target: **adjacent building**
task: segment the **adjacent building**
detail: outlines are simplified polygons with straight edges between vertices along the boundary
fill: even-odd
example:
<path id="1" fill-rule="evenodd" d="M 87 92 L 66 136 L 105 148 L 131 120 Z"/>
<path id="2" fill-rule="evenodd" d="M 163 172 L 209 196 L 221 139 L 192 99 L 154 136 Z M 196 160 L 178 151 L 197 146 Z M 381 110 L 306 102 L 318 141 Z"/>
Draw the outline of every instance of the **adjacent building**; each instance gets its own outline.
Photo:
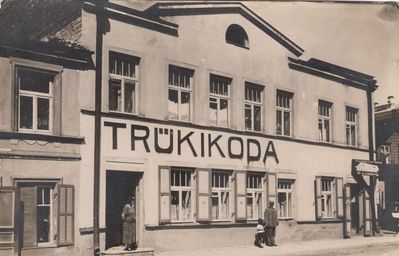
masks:
<path id="1" fill-rule="evenodd" d="M 121 212 L 126 199 L 133 194 L 136 198 L 138 247 L 149 247 L 158 250 L 169 250 L 251 244 L 254 238 L 256 220 L 262 217 L 268 201 L 274 201 L 280 221 L 277 234 L 278 241 L 342 237 L 357 233 L 371 234 L 371 196 L 352 176 L 353 160 L 373 160 L 373 140 L 368 140 L 373 132 L 372 93 L 376 88 L 376 80 L 371 76 L 314 58 L 307 60 L 301 57 L 305 50 L 241 2 L 171 2 L 149 3 L 110 1 L 101 7 L 93 1 L 66 1 L 58 10 L 52 1 L 24 10 L 31 15 L 50 9 L 39 21 L 49 23 L 47 31 L 36 31 L 32 25 L 12 20 L 12 2 L 3 11 L 7 21 L 3 25 L 16 31 L 28 31 L 36 39 L 59 38 L 76 42 L 93 52 L 101 41 L 101 69 L 78 71 L 58 64 L 57 68 L 40 65 L 33 70 L 44 72 L 42 91 L 25 93 L 35 102 L 30 122 L 20 116 L 28 107 L 13 111 L 13 107 L 29 99 L 16 93 L 14 82 L 18 81 L 19 64 L 29 76 L 36 77 L 24 65 L 4 57 L 1 77 L 2 87 L 9 91 L 1 96 L 1 103 L 12 108 L 2 108 L 1 117 L 8 121 L 1 125 L 2 156 L 20 144 L 21 150 L 46 151 L 41 160 L 1 159 L 1 175 L 7 186 L 20 187 L 21 195 L 35 195 L 40 205 L 55 201 L 63 192 L 53 195 L 57 189 L 64 189 L 70 203 L 59 210 L 58 221 L 65 221 L 66 228 L 55 232 L 60 225 L 54 222 L 50 234 L 67 234 L 65 247 L 55 248 L 55 240 L 44 241 L 36 240 L 36 245 L 53 253 L 93 254 L 93 236 L 99 235 L 101 251 L 121 245 Z M 50 98 L 46 130 L 41 129 L 40 97 Z M 93 207 L 99 217 L 100 229 L 93 228 Z M 45 252 L 40 250 L 27 253 L 25 238 L 20 238 L 25 255 Z M 96 75 L 101 82 L 101 94 L 96 93 Z M 99 185 L 96 181 L 95 164 L 99 167 Z M 44 184 L 35 180 L 36 173 L 42 175 Z M 99 198 L 99 208 L 93 206 L 93 198 Z M 100 118 L 100 126 L 95 125 L 96 118 Z M 98 23 L 104 30 L 96 31 Z M 94 140 L 100 132 L 101 141 Z M 101 101 L 99 112 L 95 106 Z M 62 90 L 56 86 L 62 82 Z"/>

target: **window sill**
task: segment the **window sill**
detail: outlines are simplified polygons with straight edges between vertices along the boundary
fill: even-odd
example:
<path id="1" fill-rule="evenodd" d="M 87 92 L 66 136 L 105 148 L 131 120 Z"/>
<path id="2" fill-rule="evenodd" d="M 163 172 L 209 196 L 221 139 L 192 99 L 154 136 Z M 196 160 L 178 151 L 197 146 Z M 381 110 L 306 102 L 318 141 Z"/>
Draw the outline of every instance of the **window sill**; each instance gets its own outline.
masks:
<path id="1" fill-rule="evenodd" d="M 33 250 L 38 249 L 53 248 L 57 248 L 59 247 L 55 244 L 38 244 L 37 246 L 31 247 L 23 247 L 22 250 Z"/>
<path id="2" fill-rule="evenodd" d="M 77 137 L 60 135 L 48 134 L 29 133 L 25 132 L 0 132 L 0 139 L 7 139 L 28 140 L 36 140 L 52 142 L 66 143 L 73 144 L 83 144 L 85 139 L 84 140 L 84 137 L 75 136 Z"/>
<path id="3" fill-rule="evenodd" d="M 315 221 L 297 221 L 297 224 L 330 224 L 328 223 L 333 224 L 342 223 L 343 221 L 342 219 L 330 218 L 328 219 L 323 219 Z"/>
<path id="4" fill-rule="evenodd" d="M 157 225 L 145 225 L 145 229 L 148 230 L 157 230 L 178 229 L 206 229 L 216 228 L 237 227 L 253 227 L 256 222 L 243 222 L 221 221 L 213 222 L 215 221 L 208 221 L 210 222 L 194 223 L 173 223 Z"/>
<path id="5" fill-rule="evenodd" d="M 108 110 L 109 113 L 114 114 L 119 114 L 133 116 L 137 116 L 139 115 L 135 112 L 127 112 L 112 110 Z"/>

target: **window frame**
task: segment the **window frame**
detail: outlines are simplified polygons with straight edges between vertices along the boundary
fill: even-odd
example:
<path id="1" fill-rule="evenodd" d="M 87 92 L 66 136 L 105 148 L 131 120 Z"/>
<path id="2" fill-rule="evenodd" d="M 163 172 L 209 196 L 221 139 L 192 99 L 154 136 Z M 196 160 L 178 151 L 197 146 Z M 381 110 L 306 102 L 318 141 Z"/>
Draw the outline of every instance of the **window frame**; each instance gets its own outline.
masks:
<path id="1" fill-rule="evenodd" d="M 356 147 L 358 144 L 358 109 L 352 107 L 348 107 L 347 105 L 345 112 L 346 111 L 345 125 L 346 133 L 346 143 L 349 147 L 350 146 Z M 353 127 L 354 133 L 354 138 L 352 138 L 352 135 L 350 131 L 352 130 Z M 348 128 L 349 130 L 349 140 L 348 137 Z M 353 115 L 353 118 L 351 118 L 351 115 Z"/>
<path id="2" fill-rule="evenodd" d="M 318 125 L 319 137 L 319 141 L 329 143 L 333 142 L 332 141 L 332 109 L 333 103 L 322 100 L 318 100 Z M 327 132 L 325 124 L 325 121 L 328 121 L 328 135 Z M 322 125 L 321 130 L 320 129 L 320 124 Z M 324 140 L 324 136 L 325 134 L 326 138 Z M 323 133 L 326 132 L 326 134 Z"/>
<path id="3" fill-rule="evenodd" d="M 225 33 L 225 39 L 226 43 L 234 45 L 245 49 L 249 49 L 249 38 L 247 33 L 243 27 L 237 24 L 232 24 L 228 26 Z M 233 38 L 235 33 L 238 33 L 241 38 L 242 40 L 243 38 L 243 42 L 238 42 L 237 38 Z"/>
<path id="4" fill-rule="evenodd" d="M 295 184 L 295 180 L 293 179 L 286 179 L 278 178 L 277 187 L 277 200 L 278 214 L 278 218 L 281 219 L 286 220 L 293 219 L 294 217 L 294 212 L 295 204 L 294 206 Z M 289 196 L 287 195 L 291 194 L 291 204 L 290 206 L 287 202 L 286 209 L 287 216 L 281 216 L 280 204 L 278 200 L 278 196 L 280 193 L 284 193 L 286 195 L 286 199 L 288 202 Z M 283 183 L 283 182 L 289 184 L 289 188 L 281 188 L 280 184 Z M 291 209 L 291 216 L 289 216 L 289 212 Z"/>
<path id="5" fill-rule="evenodd" d="M 261 201 L 260 207 L 261 215 L 256 217 L 254 213 L 253 217 L 249 217 L 248 211 L 247 212 L 246 217 L 247 215 L 247 220 L 253 221 L 259 219 L 257 218 L 262 218 L 263 220 L 263 213 L 265 208 L 266 208 L 264 204 L 266 195 L 265 190 L 265 185 L 266 173 L 260 172 L 255 172 L 247 171 L 246 174 L 246 189 L 247 201 L 248 199 L 249 194 L 251 194 L 251 198 L 253 199 L 252 208 L 252 212 L 255 213 L 256 211 L 256 206 L 255 199 L 257 194 L 261 194 L 261 196 L 260 203 Z M 259 179 L 260 187 L 256 188 L 251 188 L 250 185 L 251 183 L 249 182 L 250 178 L 250 176 L 259 176 L 260 180 Z M 248 204 L 248 200 L 247 205 L 246 210 L 248 210 Z"/>
<path id="6" fill-rule="evenodd" d="M 141 76 L 140 72 L 141 72 L 140 64 L 142 58 L 138 56 L 117 51 L 113 50 L 109 50 L 108 53 L 108 111 L 112 113 L 120 113 L 132 115 L 138 115 L 138 107 L 139 91 Z M 113 57 L 114 63 L 118 58 L 126 60 L 130 59 L 135 62 L 134 72 L 134 76 L 128 76 L 112 73 L 111 72 L 111 63 Z M 110 107 L 110 94 L 111 80 L 120 81 L 120 101 L 121 109 L 111 110 Z M 134 102 L 132 106 L 132 112 L 125 111 L 125 95 L 126 87 L 129 82 L 134 85 L 133 98 Z M 123 61 L 121 65 L 122 73 L 124 68 Z M 117 67 L 115 67 L 115 71 L 117 72 Z"/>
<path id="7" fill-rule="evenodd" d="M 275 118 L 276 124 L 276 129 L 275 131 L 278 136 L 292 137 L 293 135 L 293 99 L 294 93 L 278 89 L 276 92 L 276 120 Z M 289 115 L 289 134 L 285 134 L 284 114 L 286 113 L 290 114 Z M 279 110 L 281 113 L 280 112 L 281 128 L 281 134 L 278 133 L 278 125 L 277 118 Z M 283 99 L 279 100 L 279 97 L 284 98 L 288 100 L 287 102 L 289 106 L 289 107 L 279 105 L 279 102 L 285 101 Z"/>
<path id="8" fill-rule="evenodd" d="M 256 84 L 249 82 L 245 82 L 244 92 L 245 96 L 244 107 L 244 122 L 245 130 L 250 131 L 258 132 L 262 132 L 264 128 L 264 117 L 263 119 L 264 111 L 264 86 Z M 259 101 L 247 99 L 247 89 L 251 89 L 259 92 Z M 255 107 L 260 107 L 260 119 L 259 130 L 255 130 Z M 247 129 L 246 121 L 247 117 L 246 113 L 247 107 L 248 105 L 251 112 L 251 127 Z"/>
<path id="9" fill-rule="evenodd" d="M 173 219 L 171 213 L 170 216 L 170 222 L 173 223 L 185 223 L 190 222 L 190 223 L 194 221 L 194 196 L 196 196 L 194 192 L 194 178 L 195 172 L 191 168 L 179 167 L 170 167 L 170 212 L 172 213 L 172 193 L 174 192 L 178 192 L 179 197 L 178 214 L 179 214 L 176 219 Z M 173 180 L 172 178 L 175 171 L 190 173 L 190 186 L 177 186 L 173 185 Z M 189 192 L 191 193 L 190 198 L 190 215 L 188 219 L 187 220 L 183 219 L 178 219 L 181 218 L 183 206 L 182 205 L 182 199 L 183 192 Z"/>
<path id="10" fill-rule="evenodd" d="M 173 64 L 169 64 L 168 67 L 168 104 L 169 102 L 169 94 L 171 90 L 177 91 L 177 102 L 178 100 L 177 107 L 177 118 L 171 118 L 170 113 L 169 104 L 168 107 L 168 118 L 169 120 L 185 122 L 192 122 L 193 116 L 193 102 L 194 80 L 195 70 L 177 65 Z M 171 68 L 175 70 L 178 70 L 185 74 L 190 75 L 189 80 L 189 88 L 187 88 L 180 86 L 176 86 L 170 83 Z M 181 105 L 182 105 L 181 101 L 182 97 L 181 94 L 183 93 L 188 93 L 189 95 L 189 104 L 188 119 L 186 120 L 180 118 L 181 114 L 179 110 Z"/>
<path id="11" fill-rule="evenodd" d="M 211 119 L 209 118 L 210 127 L 211 126 L 222 127 L 226 128 L 230 127 L 231 123 L 231 92 L 232 78 L 211 73 L 209 76 L 209 100 L 208 109 L 209 117 L 211 116 L 210 113 L 211 109 L 210 104 L 215 102 L 217 107 L 216 112 L 216 117 L 215 124 L 211 123 Z M 212 79 L 221 80 L 227 83 L 227 95 L 225 95 L 217 93 L 211 93 Z M 221 108 L 221 101 L 223 100 L 227 101 L 227 114 L 226 125 L 222 124 L 221 125 L 221 121 L 219 118 L 219 114 L 221 111 L 220 106 Z"/>
<path id="12" fill-rule="evenodd" d="M 323 177 L 325 176 L 321 177 L 321 206 L 320 204 L 322 215 L 321 218 L 324 219 L 332 219 L 336 218 L 336 212 L 337 210 L 335 202 L 336 200 L 335 194 L 336 184 L 336 179 L 333 177 Z M 327 211 L 323 211 L 323 206 L 324 208 L 325 209 L 330 208 L 330 215 L 322 214 Z M 322 183 L 325 182 L 326 186 L 329 183 L 331 184 L 326 188 L 330 187 L 330 190 L 323 190 L 323 186 L 324 188 L 327 187 Z M 328 207 L 327 199 L 329 195 L 330 197 L 330 204 L 332 204 Z"/>
<path id="13" fill-rule="evenodd" d="M 231 209 L 233 202 L 233 194 L 232 186 L 233 186 L 232 182 L 233 172 L 228 170 L 215 169 L 211 169 L 211 195 L 210 193 L 211 200 L 210 209 L 211 207 L 211 215 L 210 217 L 212 222 L 216 222 L 231 221 L 233 220 L 232 215 L 232 209 Z M 214 174 L 218 174 L 227 175 L 227 187 L 215 187 L 214 184 L 216 184 Z M 228 204 L 226 210 L 227 208 L 227 218 L 221 218 L 222 212 L 222 193 L 226 193 L 227 192 L 228 194 Z M 218 203 L 218 214 L 219 218 L 214 218 L 212 212 L 212 207 L 213 207 L 212 203 L 213 193 L 217 193 Z M 219 186 L 220 184 L 220 178 L 219 180 Z"/>
<path id="14" fill-rule="evenodd" d="M 36 67 L 36 65 L 28 65 L 16 63 L 14 67 L 15 73 L 15 79 L 14 83 L 15 89 L 15 126 L 17 131 L 23 133 L 46 134 L 54 134 L 54 119 L 55 108 L 54 104 L 55 92 L 55 85 L 57 76 L 60 75 L 60 71 L 54 71 L 54 69 L 48 69 L 45 67 Z M 21 75 L 18 73 L 22 70 L 37 73 L 43 73 L 52 76 L 52 81 L 49 81 L 49 92 L 47 93 L 37 92 L 26 90 L 21 89 L 20 79 Z M 28 97 L 32 99 L 32 129 L 26 128 L 21 128 L 21 97 Z M 49 121 L 49 129 L 46 130 L 42 129 L 38 129 L 37 125 L 38 115 L 39 113 L 37 107 L 39 97 L 41 99 L 45 99 L 49 101 Z"/>

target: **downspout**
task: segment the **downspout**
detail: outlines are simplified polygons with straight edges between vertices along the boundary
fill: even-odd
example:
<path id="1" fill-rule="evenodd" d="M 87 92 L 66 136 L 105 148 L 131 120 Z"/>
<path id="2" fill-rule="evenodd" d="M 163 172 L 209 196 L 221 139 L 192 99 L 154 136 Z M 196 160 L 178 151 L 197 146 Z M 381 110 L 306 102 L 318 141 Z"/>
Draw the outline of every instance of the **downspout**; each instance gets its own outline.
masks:
<path id="1" fill-rule="evenodd" d="M 100 178 L 101 156 L 101 118 L 102 96 L 102 65 L 103 43 L 103 31 L 104 19 L 103 15 L 104 11 L 105 1 L 99 0 L 101 1 L 95 1 L 96 13 L 96 52 L 95 87 L 95 112 L 94 117 L 95 121 L 94 140 L 94 169 L 93 182 L 94 180 L 93 189 L 93 251 L 95 256 L 100 256 L 99 212 L 100 188 Z"/>
<path id="2" fill-rule="evenodd" d="M 367 97 L 368 119 L 368 135 L 369 139 L 368 143 L 369 147 L 369 159 L 370 161 L 374 161 L 374 135 L 373 122 L 374 118 L 373 113 L 373 105 L 372 92 L 374 91 L 374 87 L 370 86 L 367 90 Z M 376 224 L 375 203 L 375 198 L 376 176 L 370 176 L 370 183 L 369 192 L 371 208 L 372 228 L 372 235 L 375 236 L 376 228 Z"/>

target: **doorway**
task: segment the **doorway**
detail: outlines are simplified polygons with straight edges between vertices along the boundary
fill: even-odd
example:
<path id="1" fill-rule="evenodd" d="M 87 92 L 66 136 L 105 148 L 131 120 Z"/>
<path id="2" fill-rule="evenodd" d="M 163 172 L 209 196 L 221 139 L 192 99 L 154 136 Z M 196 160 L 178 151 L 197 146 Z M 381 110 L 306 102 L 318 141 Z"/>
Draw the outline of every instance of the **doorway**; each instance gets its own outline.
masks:
<path id="1" fill-rule="evenodd" d="M 357 184 L 351 184 L 351 234 L 361 234 L 363 230 L 363 211 L 360 209 L 363 209 L 363 196 L 361 187 Z"/>
<path id="2" fill-rule="evenodd" d="M 106 249 L 116 246 L 122 245 L 122 227 L 123 223 L 121 215 L 124 206 L 127 202 L 127 199 L 133 194 L 136 198 L 136 208 L 137 210 L 138 194 L 138 188 L 139 182 L 142 176 L 142 173 L 134 172 L 122 171 L 118 171 L 108 170 L 106 174 Z M 138 217 L 137 214 L 138 211 L 136 211 L 136 218 Z"/>

